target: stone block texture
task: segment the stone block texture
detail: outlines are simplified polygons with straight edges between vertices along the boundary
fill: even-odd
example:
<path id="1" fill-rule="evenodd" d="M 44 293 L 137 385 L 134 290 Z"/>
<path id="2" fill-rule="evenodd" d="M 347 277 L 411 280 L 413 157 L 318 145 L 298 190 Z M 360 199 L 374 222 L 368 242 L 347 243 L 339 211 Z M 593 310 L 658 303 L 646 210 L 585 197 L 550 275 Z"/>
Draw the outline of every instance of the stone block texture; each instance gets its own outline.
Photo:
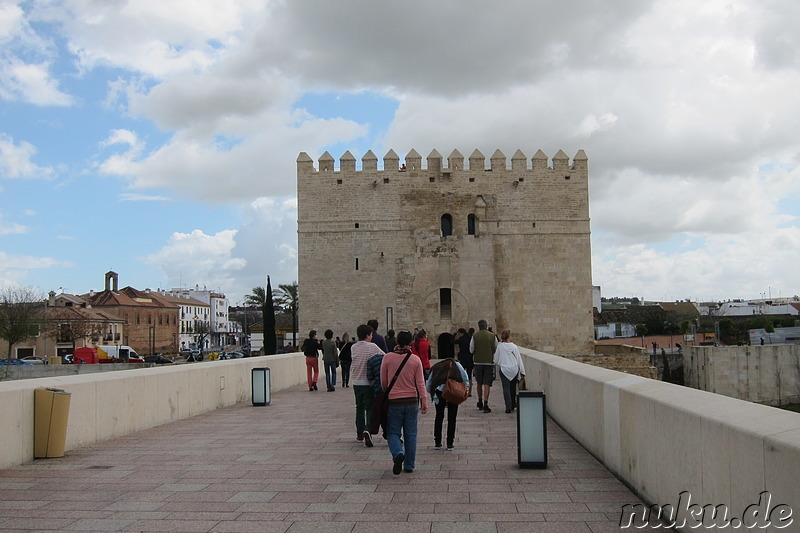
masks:
<path id="1" fill-rule="evenodd" d="M 363 157 L 360 171 L 350 151 L 341 156 L 338 169 L 328 151 L 316 163 L 304 152 L 298 156 L 298 279 L 302 300 L 299 319 L 300 331 L 333 329 L 336 335 L 355 335 L 356 326 L 377 318 L 380 330 L 426 328 L 436 357 L 437 337 L 464 327 L 477 327 L 478 319 L 486 319 L 496 332 L 511 328 L 516 344 L 558 354 L 587 354 L 593 352 L 592 291 L 587 157 L 581 149 L 570 164 L 568 156 L 560 150 L 549 164 L 541 150 L 529 161 L 519 149 L 508 168 L 506 157 L 498 150 L 492 155 L 488 168 L 485 157 L 475 149 L 465 169 L 464 157 L 455 149 L 445 163 L 434 149 L 423 168 L 421 156 L 412 149 L 403 162 L 391 149 L 378 170 L 377 157 L 369 150 Z"/>

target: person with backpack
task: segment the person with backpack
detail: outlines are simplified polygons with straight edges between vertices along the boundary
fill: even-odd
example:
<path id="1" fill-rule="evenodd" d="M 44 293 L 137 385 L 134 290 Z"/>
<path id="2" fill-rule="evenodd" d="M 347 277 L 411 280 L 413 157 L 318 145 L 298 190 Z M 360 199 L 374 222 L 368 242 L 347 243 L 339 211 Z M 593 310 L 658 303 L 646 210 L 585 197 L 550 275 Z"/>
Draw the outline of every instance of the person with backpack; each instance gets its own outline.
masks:
<path id="1" fill-rule="evenodd" d="M 442 395 L 449 378 L 465 384 L 468 392 L 470 383 L 467 373 L 461 364 L 452 358 L 446 358 L 432 366 L 426 387 L 431 396 L 436 412 L 434 422 L 434 450 L 442 450 L 442 429 L 445 410 L 447 410 L 447 423 L 446 446 L 447 451 L 453 451 L 458 409 L 458 404 L 449 402 Z"/>

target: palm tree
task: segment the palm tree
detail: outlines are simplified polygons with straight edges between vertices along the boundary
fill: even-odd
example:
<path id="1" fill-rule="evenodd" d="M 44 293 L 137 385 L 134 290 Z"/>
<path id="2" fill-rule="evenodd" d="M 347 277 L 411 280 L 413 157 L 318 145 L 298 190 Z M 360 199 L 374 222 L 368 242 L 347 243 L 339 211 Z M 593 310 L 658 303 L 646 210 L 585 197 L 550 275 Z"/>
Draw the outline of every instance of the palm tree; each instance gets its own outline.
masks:
<path id="1" fill-rule="evenodd" d="M 276 304 L 280 306 L 286 311 L 292 312 L 292 323 L 293 345 L 297 346 L 297 338 L 296 340 L 298 326 L 297 317 L 299 305 L 298 288 L 298 283 L 295 281 L 290 284 L 280 284 L 276 290 L 274 300 Z"/>
<path id="2" fill-rule="evenodd" d="M 266 291 L 264 287 L 259 286 L 252 289 L 252 293 L 245 296 L 245 303 L 247 306 L 256 307 L 260 309 L 263 308 L 266 301 Z"/>

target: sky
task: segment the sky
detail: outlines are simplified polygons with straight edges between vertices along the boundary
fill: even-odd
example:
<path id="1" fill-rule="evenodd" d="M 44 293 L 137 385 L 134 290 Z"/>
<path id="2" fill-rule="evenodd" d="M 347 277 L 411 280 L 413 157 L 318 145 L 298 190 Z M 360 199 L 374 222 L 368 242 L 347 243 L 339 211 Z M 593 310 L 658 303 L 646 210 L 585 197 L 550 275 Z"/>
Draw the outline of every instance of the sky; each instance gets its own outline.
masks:
<path id="1" fill-rule="evenodd" d="M 539 148 L 551 158 L 560 148 L 571 157 L 583 148 L 589 157 L 593 280 L 605 296 L 635 296 L 649 300 L 715 301 L 800 295 L 800 170 L 800 3 L 795 0 L 591 0 L 423 1 L 195 0 L 0 0 L 0 287 L 23 286 L 78 294 L 103 289 L 105 271 L 118 272 L 120 285 L 149 289 L 199 286 L 224 292 L 234 305 L 269 276 L 273 287 L 297 280 L 296 159 L 301 151 L 316 159 L 327 150 L 338 160 L 347 149 L 359 160 L 370 149 L 381 159 L 391 148 L 403 158 L 409 151 L 471 154 L 476 147 L 488 157 L 498 148 L 509 157 L 519 148 L 530 158 Z"/>

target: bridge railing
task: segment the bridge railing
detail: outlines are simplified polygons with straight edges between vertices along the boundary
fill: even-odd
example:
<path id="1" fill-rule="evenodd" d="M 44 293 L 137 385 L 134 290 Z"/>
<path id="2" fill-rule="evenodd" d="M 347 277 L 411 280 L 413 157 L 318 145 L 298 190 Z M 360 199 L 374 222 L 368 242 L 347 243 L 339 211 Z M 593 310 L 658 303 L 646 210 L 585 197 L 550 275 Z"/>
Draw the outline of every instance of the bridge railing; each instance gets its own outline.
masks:
<path id="1" fill-rule="evenodd" d="M 285 354 L 239 359 L 117 371 L 113 372 L 52 377 L 0 382 L 0 404 L 2 411 L 0 418 L 0 469 L 33 461 L 34 389 L 44 387 L 62 389 L 72 394 L 66 440 L 66 450 L 125 435 L 241 402 L 251 402 L 251 368 L 269 366 L 272 392 L 305 383 L 305 360 L 302 354 Z"/>
<path id="2" fill-rule="evenodd" d="M 550 354 L 522 349 L 529 388 L 546 392 L 548 414 L 612 472 L 632 488 L 646 502 L 659 505 L 678 504 L 680 494 L 686 490 L 697 505 L 725 505 L 734 517 L 751 505 L 759 503 L 759 495 L 765 491 L 770 493 L 773 505 L 788 504 L 794 512 L 796 522 L 800 517 L 800 414 L 719 395 L 579 363 Z"/>

